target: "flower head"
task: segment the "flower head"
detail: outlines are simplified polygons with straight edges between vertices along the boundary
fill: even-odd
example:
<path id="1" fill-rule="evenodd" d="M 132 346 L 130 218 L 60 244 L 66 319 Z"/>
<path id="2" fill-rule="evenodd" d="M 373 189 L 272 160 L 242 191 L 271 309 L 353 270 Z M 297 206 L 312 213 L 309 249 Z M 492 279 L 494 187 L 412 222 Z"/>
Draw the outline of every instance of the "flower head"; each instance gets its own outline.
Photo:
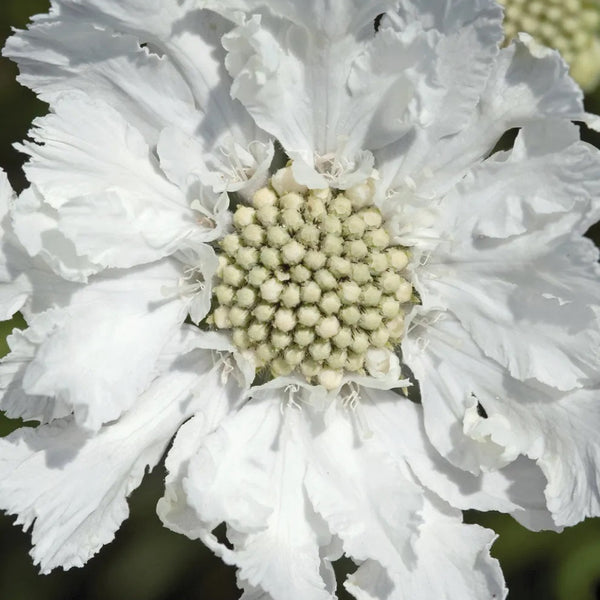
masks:
<path id="1" fill-rule="evenodd" d="M 1 309 L 6 318 L 20 309 L 28 327 L 9 336 L 11 351 L 0 367 L 5 413 L 41 422 L 0 440 L 0 505 L 32 531 L 34 560 L 44 571 L 81 565 L 111 539 L 128 512 L 126 498 L 166 449 L 167 480 L 157 512 L 167 527 L 204 542 L 237 570 L 244 598 L 300 600 L 335 598 L 334 562 L 344 553 L 358 565 L 344 585 L 357 599 L 502 598 L 506 592 L 498 564 L 489 555 L 493 532 L 463 524 L 460 509 L 507 511 L 532 529 L 563 527 L 600 512 L 597 466 L 599 295 L 597 252 L 581 235 L 599 217 L 599 153 L 581 141 L 573 120 L 595 124 L 558 55 L 523 35 L 502 50 L 502 10 L 491 1 L 213 1 L 54 0 L 52 11 L 9 40 L 4 52 L 20 63 L 21 79 L 52 107 L 20 148 L 30 156 L 25 171 L 31 186 L 15 199 L 4 179 L 0 188 L 4 232 Z M 499 138 L 510 128 L 520 129 L 512 150 L 494 152 Z M 227 544 L 214 530 L 226 523 Z"/>

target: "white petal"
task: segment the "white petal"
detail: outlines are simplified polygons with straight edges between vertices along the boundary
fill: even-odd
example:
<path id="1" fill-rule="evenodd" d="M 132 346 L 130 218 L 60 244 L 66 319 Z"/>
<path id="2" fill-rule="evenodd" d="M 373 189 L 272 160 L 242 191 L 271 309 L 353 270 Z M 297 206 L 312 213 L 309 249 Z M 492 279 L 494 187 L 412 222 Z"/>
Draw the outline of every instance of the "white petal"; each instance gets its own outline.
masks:
<path id="1" fill-rule="evenodd" d="M 67 280 L 85 282 L 90 275 L 99 271 L 102 267 L 77 254 L 74 244 L 69 240 L 58 229 L 58 214 L 56 210 L 46 203 L 36 187 L 32 185 L 21 194 L 15 204 L 12 211 L 12 227 L 19 242 L 25 249 L 30 257 L 37 257 L 44 262 L 57 274 Z"/>
<path id="2" fill-rule="evenodd" d="M 406 148 L 401 148 L 403 158 L 400 169 L 389 164 L 395 176 L 385 175 L 395 186 L 403 187 L 406 177 L 410 178 L 419 194 L 427 196 L 440 195 L 462 178 L 466 170 L 489 154 L 504 132 L 513 127 L 520 127 L 550 118 L 586 121 L 586 115 L 583 108 L 581 91 L 568 74 L 568 68 L 557 52 L 547 49 L 540 53 L 525 33 L 509 46 L 501 50 L 487 79 L 487 85 L 480 95 L 479 103 L 469 122 L 459 134 L 435 140 L 424 138 Z M 400 155 L 396 153 L 388 158 L 392 160 Z"/>
<path id="3" fill-rule="evenodd" d="M 491 467 L 522 453 L 537 462 L 548 481 L 545 491 L 548 507 L 557 526 L 572 525 L 586 517 L 600 515 L 600 490 L 598 486 L 597 465 L 600 455 L 597 433 L 600 421 L 600 412 L 597 401 L 598 389 L 586 389 L 563 393 L 531 380 L 527 382 L 516 381 L 497 362 L 485 357 L 456 320 L 448 316 L 427 329 L 428 344 L 424 350 L 408 340 L 405 346 L 405 359 L 420 381 L 426 428 L 430 438 L 440 452 L 463 468 L 476 468 L 480 457 L 492 458 Z M 482 417 L 476 409 L 479 404 L 485 412 Z"/>
<path id="4" fill-rule="evenodd" d="M 312 1 L 299 6 L 291 2 L 245 2 L 207 3 L 216 11 L 236 17 L 235 10 L 243 11 L 249 17 L 223 39 L 228 53 L 226 65 L 234 80 L 232 94 L 241 100 L 260 126 L 274 135 L 282 144 L 290 156 L 297 154 L 309 165 L 316 159 L 318 169 L 329 169 L 328 161 L 337 158 L 344 171 L 353 170 L 359 162 L 360 151 L 382 146 L 402 136 L 406 129 L 403 120 L 410 112 L 406 109 L 417 110 L 414 88 L 424 85 L 423 63 L 427 63 L 428 40 L 414 37 L 413 32 L 400 33 L 389 30 L 376 36 L 374 18 L 394 4 L 384 0 L 356 6 L 357 2 L 343 0 L 335 3 Z M 280 106 L 286 106 L 286 111 L 281 113 Z"/>
<path id="5" fill-rule="evenodd" d="M 162 128 L 173 126 L 201 141 L 205 150 L 204 162 L 218 169 L 210 177 L 228 177 L 228 170 L 221 171 L 222 149 L 228 149 L 234 142 L 246 148 L 255 142 L 268 144 L 268 136 L 258 129 L 244 107 L 230 96 L 231 79 L 223 68 L 224 53 L 220 39 L 232 27 L 226 21 L 207 11 L 198 10 L 198 4 L 192 1 L 166 0 L 162 2 L 121 2 L 98 0 L 65 2 L 57 0 L 54 13 L 39 18 L 29 31 L 17 33 L 8 43 L 7 53 L 18 61 L 22 72 L 22 81 L 51 100 L 64 89 L 79 89 L 106 101 L 145 136 L 150 145 L 155 145 Z M 257 171 L 261 165 L 253 163 L 248 170 Z"/>
<path id="6" fill-rule="evenodd" d="M 393 568 L 400 563 L 409 563 L 414 560 L 412 547 L 420 520 L 419 514 L 422 507 L 422 489 L 410 479 L 398 464 L 394 464 L 379 446 L 373 436 L 360 435 L 360 422 L 353 422 L 352 413 L 340 407 L 332 411 L 320 432 L 309 444 L 310 457 L 305 483 L 309 498 L 315 509 L 326 521 L 331 532 L 340 537 L 346 554 L 358 561 L 373 559 L 386 568 Z"/>
<path id="7" fill-rule="evenodd" d="M 172 61 L 162 58 L 140 47 L 138 40 L 134 37 L 99 28 L 86 19 L 55 14 L 39 18 L 27 30 L 18 32 L 9 39 L 3 53 L 19 64 L 21 74 L 18 81 L 39 93 L 41 98 L 51 104 L 64 90 L 79 90 L 105 101 L 120 113 L 123 118 L 142 133 L 149 144 L 155 144 L 160 130 L 175 120 L 185 123 L 192 122 L 197 116 L 192 92 Z"/>
<path id="8" fill-rule="evenodd" d="M 189 502 L 196 510 L 206 529 L 203 539 L 227 561 L 240 567 L 239 577 L 255 588 L 260 588 L 275 598 L 327 600 L 331 598 L 320 575 L 319 545 L 328 541 L 328 533 L 317 515 L 313 515 L 301 486 L 307 463 L 297 437 L 303 435 L 301 415 L 281 408 L 281 400 L 266 392 L 265 397 L 252 399 L 236 413 L 224 421 L 221 427 L 207 439 L 188 467 L 188 476 L 183 483 Z M 228 536 L 233 544 L 233 551 L 221 546 L 210 532 L 223 521 L 228 524 Z"/>
<path id="9" fill-rule="evenodd" d="M 0 321 L 9 320 L 23 305 L 31 293 L 31 287 L 24 273 L 30 265 L 29 259 L 24 249 L 15 237 L 10 220 L 9 211 L 15 200 L 15 195 L 4 171 L 0 170 L 0 226 L 2 230 L 2 242 L 0 246 Z"/>
<path id="10" fill-rule="evenodd" d="M 510 513 L 521 523 L 534 530 L 555 528 L 547 508 L 544 495 L 546 480 L 541 471 L 533 461 L 522 457 L 500 470 L 482 473 L 477 476 L 454 466 L 443 458 L 430 443 L 424 428 L 422 407 L 413 403 L 393 392 L 362 389 L 360 404 L 364 422 L 394 460 L 402 464 L 407 463 L 422 484 L 453 506 L 462 510 L 498 511 Z"/>
<path id="11" fill-rule="evenodd" d="M 580 246 L 588 246 L 579 236 L 598 215 L 600 190 L 596 175 L 600 168 L 600 155 L 588 145 L 578 141 L 573 125 L 548 123 L 523 129 L 511 154 L 491 159 L 472 171 L 441 203 L 437 230 L 443 240 L 418 274 L 419 288 L 424 304 L 445 306 L 457 316 L 486 354 L 508 367 L 514 377 L 524 380 L 532 377 L 563 390 L 571 389 L 591 379 L 597 380 L 597 349 L 600 344 L 600 293 L 596 253 L 586 258 Z"/>
<path id="12" fill-rule="evenodd" d="M 33 558 L 44 574 L 59 566 L 66 569 L 83 564 L 105 544 L 113 539 L 115 532 L 128 514 L 126 498 L 139 484 L 145 471 L 156 464 L 179 424 L 189 416 L 197 406 L 190 400 L 194 386 L 210 384 L 211 355 L 203 351 L 178 360 L 169 373 L 157 379 L 131 410 L 115 423 L 105 426 L 95 434 L 85 433 L 68 418 L 36 429 L 23 428 L 0 441 L 2 456 L 0 463 L 0 505 L 10 513 L 18 515 L 17 523 L 28 529 L 32 524 Z"/>
<path id="13" fill-rule="evenodd" d="M 209 186 L 217 193 L 225 191 L 240 192 L 247 197 L 267 182 L 269 168 L 275 155 L 273 143 L 251 142 L 247 149 L 233 139 L 228 142 L 224 141 L 219 151 L 215 153 L 213 143 L 204 137 L 186 133 L 181 129 L 174 127 L 167 127 L 161 133 L 157 149 L 160 160 L 161 167 L 171 180 L 184 190 L 195 186 Z"/>
<path id="14" fill-rule="evenodd" d="M 72 411 L 71 405 L 48 396 L 30 396 L 23 390 L 23 377 L 30 363 L 34 358 L 38 345 L 43 339 L 36 330 L 30 329 L 23 331 L 16 329 L 6 339 L 11 352 L 3 358 L 0 364 L 0 388 L 2 395 L 0 402 L 0 407 L 9 418 L 21 418 L 26 421 L 35 420 L 45 423 L 70 415 Z"/>
<path id="15" fill-rule="evenodd" d="M 41 299 L 51 308 L 47 315 L 53 319 L 55 327 L 41 343 L 23 378 L 25 391 L 31 395 L 55 396 L 72 406 L 79 423 L 95 430 L 103 423 L 116 418 L 134 403 L 135 399 L 149 384 L 159 354 L 170 338 L 177 334 L 185 315 L 186 304 L 183 299 L 166 300 L 161 295 L 161 286 L 177 281 L 181 268 L 175 263 L 166 261 L 156 265 L 123 272 L 105 272 L 88 285 L 82 287 L 67 283 L 46 289 Z M 35 329 L 37 320 L 34 316 L 29 324 Z"/>
<path id="16" fill-rule="evenodd" d="M 345 586 L 359 600 L 457 600 L 505 599 L 507 593 L 498 561 L 490 557 L 489 549 L 495 538 L 493 532 L 474 525 L 463 525 L 460 516 L 450 511 L 440 503 L 429 500 L 423 513 L 424 522 L 420 529 L 420 536 L 415 546 L 418 562 L 411 569 L 399 563 L 395 572 L 385 571 L 375 561 L 366 561 L 347 581 Z"/>
<path id="17" fill-rule="evenodd" d="M 109 266 L 128 267 L 141 262 L 149 262 L 170 254 L 179 247 L 212 239 L 217 231 L 215 227 L 202 225 L 183 193 L 161 174 L 148 146 L 140 134 L 107 104 L 73 91 L 54 102 L 54 113 L 36 121 L 33 137 L 44 145 L 26 143 L 22 149 L 32 156 L 25 169 L 28 177 L 49 205 L 58 210 L 58 224 L 63 234 L 73 241 L 79 254 L 86 254 L 93 261 Z M 117 235 L 111 234 L 115 227 Z"/>

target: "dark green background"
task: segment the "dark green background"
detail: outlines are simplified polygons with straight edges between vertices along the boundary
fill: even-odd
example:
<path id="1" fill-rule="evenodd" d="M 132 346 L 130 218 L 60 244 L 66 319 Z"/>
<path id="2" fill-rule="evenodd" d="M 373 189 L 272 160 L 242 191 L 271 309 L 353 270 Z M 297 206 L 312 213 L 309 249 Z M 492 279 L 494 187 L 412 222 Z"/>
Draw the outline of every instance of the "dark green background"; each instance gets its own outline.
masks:
<path id="1" fill-rule="evenodd" d="M 106 547 L 85 568 L 39 576 L 28 555 L 29 537 L 12 525 L 13 517 L 0 517 L 0 600 L 234 600 L 239 597 L 233 570 L 225 566 L 200 544 L 164 529 L 155 514 L 154 507 L 162 492 L 163 468 L 157 468 L 130 498 L 131 516 L 118 532 L 115 541 Z M 600 597 L 600 519 L 590 520 L 561 534 L 529 532 L 504 515 L 468 513 L 466 519 L 492 528 L 500 534 L 492 552 L 501 562 L 513 600 L 590 600 Z M 16 83 L 16 67 L 8 61 L 0 58 L 0 166 L 6 170 L 15 188 L 20 191 L 25 183 L 20 169 L 23 159 L 11 146 L 25 137 L 32 119 L 46 110 L 33 94 Z M 0 0 L 0 47 L 9 34 L 10 27 L 24 27 L 29 15 L 47 11 L 47 0 Z M 600 98 L 591 95 L 587 102 L 591 110 L 600 111 Z M 0 333 L 0 341 L 11 328 L 11 324 L 3 324 Z M 0 420 L 0 433 L 6 433 L 12 425 Z M 600 146 L 598 138 L 587 138 Z"/>

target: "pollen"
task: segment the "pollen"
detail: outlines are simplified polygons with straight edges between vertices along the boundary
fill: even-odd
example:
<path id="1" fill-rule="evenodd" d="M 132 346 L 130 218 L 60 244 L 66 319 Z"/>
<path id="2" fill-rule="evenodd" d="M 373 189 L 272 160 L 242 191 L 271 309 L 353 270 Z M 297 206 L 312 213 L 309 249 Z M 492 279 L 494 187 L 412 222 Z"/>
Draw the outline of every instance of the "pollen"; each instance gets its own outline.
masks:
<path id="1" fill-rule="evenodd" d="M 277 171 L 267 186 L 255 192 L 251 203 L 239 205 L 233 216 L 233 232 L 220 240 L 218 281 L 214 288 L 214 309 L 208 323 L 218 329 L 232 329 L 232 341 L 240 350 L 252 352 L 257 365 L 275 377 L 298 372 L 310 382 L 332 389 L 339 385 L 345 373 L 364 373 L 366 353 L 372 348 L 394 348 L 404 336 L 404 312 L 413 300 L 412 289 L 405 272 L 410 257 L 405 249 L 392 243 L 382 215 L 373 202 L 373 185 L 371 181 L 356 185 L 348 190 L 311 190 L 297 183 L 289 166 Z"/>

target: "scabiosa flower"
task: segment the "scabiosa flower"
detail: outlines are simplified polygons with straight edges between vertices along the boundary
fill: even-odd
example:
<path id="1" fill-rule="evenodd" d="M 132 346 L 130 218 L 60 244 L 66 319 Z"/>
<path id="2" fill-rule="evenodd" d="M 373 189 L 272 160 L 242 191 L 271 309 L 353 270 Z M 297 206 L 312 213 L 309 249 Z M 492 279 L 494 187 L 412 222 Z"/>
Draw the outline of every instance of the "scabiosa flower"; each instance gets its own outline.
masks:
<path id="1" fill-rule="evenodd" d="M 44 571 L 81 565 L 111 539 L 127 514 L 126 497 L 168 448 L 166 489 L 157 511 L 165 525 L 207 545 L 237 570 L 244 599 L 334 599 L 336 586 L 332 563 L 344 553 L 358 565 L 344 585 L 358 599 L 503 598 L 506 592 L 498 564 L 488 556 L 493 533 L 461 522 L 461 509 L 498 510 L 512 514 L 531 529 L 558 528 L 599 513 L 597 427 L 598 272 L 595 247 L 581 236 L 598 217 L 599 156 L 581 141 L 572 119 L 595 124 L 559 56 L 523 35 L 503 50 L 502 10 L 490 0 L 411 1 L 175 0 L 54 0 L 51 11 L 10 39 L 4 52 L 20 64 L 21 80 L 50 104 L 50 115 L 36 121 L 24 150 L 29 187 L 15 200 L 3 179 L 2 309 L 5 319 L 20 309 L 29 326 L 9 336 L 11 352 L 1 365 L 2 405 L 8 416 L 40 421 L 38 428 L 21 428 L 0 442 L 0 505 L 32 531 L 34 560 Z M 493 152 L 499 138 L 512 127 L 520 129 L 511 151 Z"/>
<path id="2" fill-rule="evenodd" d="M 596 87 L 600 79 L 600 4 L 595 0 L 554 0 L 546 1 L 500 0 L 505 7 L 505 31 L 507 39 L 512 39 L 521 31 L 529 33 L 539 42 L 559 50 L 570 67 L 572 76 L 584 90 L 591 90 Z"/>

